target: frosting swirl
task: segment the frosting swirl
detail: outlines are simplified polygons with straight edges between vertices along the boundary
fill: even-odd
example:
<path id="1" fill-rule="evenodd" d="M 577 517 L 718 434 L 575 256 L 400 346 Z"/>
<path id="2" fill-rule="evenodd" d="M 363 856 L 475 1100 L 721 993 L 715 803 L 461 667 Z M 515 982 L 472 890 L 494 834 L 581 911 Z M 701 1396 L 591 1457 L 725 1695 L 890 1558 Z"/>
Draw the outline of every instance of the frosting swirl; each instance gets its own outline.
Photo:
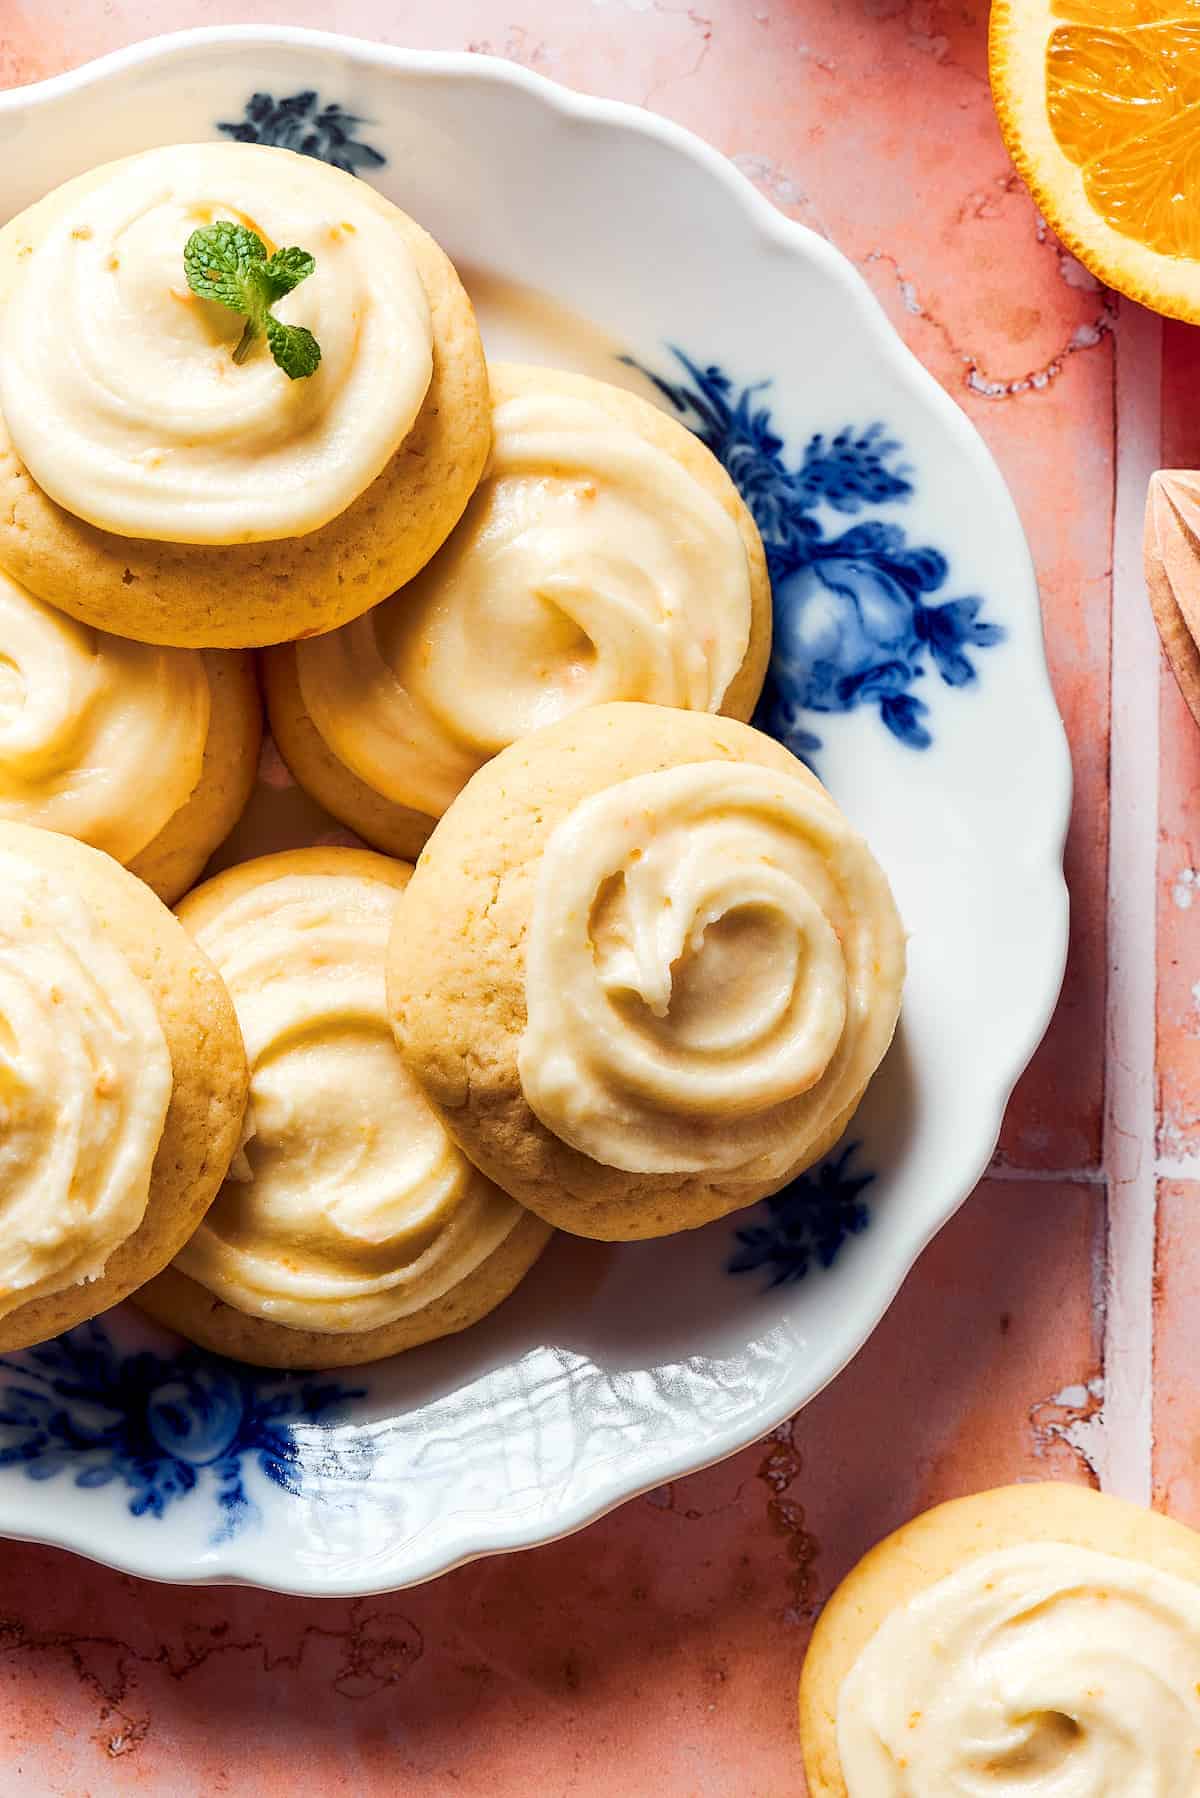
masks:
<path id="1" fill-rule="evenodd" d="M 432 372 L 430 314 L 420 277 L 389 205 L 351 177 L 313 159 L 249 144 L 209 144 L 156 149 L 113 166 L 104 179 L 75 198 L 31 254 L 8 305 L 0 345 L 0 404 L 16 449 L 39 485 L 60 505 L 95 526 L 127 536 L 187 543 L 231 544 L 302 535 L 344 511 L 381 471 L 417 418 Z M 274 308 L 279 319 L 311 328 L 322 346 L 322 364 L 312 377 L 291 382 L 261 345 L 240 367 L 230 357 L 244 321 L 226 308 L 191 293 L 183 270 L 183 247 L 194 228 L 227 218 L 249 227 L 273 250 L 297 244 L 315 256 L 315 272 Z"/>
<path id="2" fill-rule="evenodd" d="M 367 1331 L 420 1309 L 453 1287 L 492 1253 L 516 1225 L 522 1210 L 468 1164 L 406 1070 L 392 1039 L 385 992 L 385 949 L 397 888 L 358 873 L 283 872 L 234 897 L 192 931 L 226 980 L 242 1029 L 252 1074 L 244 1144 L 217 1199 L 174 1265 L 231 1306 L 287 1326 L 326 1333 Z"/>
<path id="3" fill-rule="evenodd" d="M 0 818 L 49 828 L 83 840 L 127 863 L 135 858 L 189 799 L 200 778 L 209 728 L 211 690 L 199 652 L 144 645 L 84 626 L 51 608 L 0 572 Z"/>
<path id="4" fill-rule="evenodd" d="M 520 736 L 584 706 L 624 698 L 716 713 L 748 650 L 751 614 L 750 570 L 739 529 L 720 503 L 675 457 L 589 399 L 550 388 L 509 396 L 494 407 L 492 462 L 462 521 L 439 556 L 395 597 L 335 632 L 296 645 L 297 677 L 307 712 L 331 751 L 357 776 L 390 800 L 436 818 L 483 762 Z"/>
<path id="5" fill-rule="evenodd" d="M 1131 1798 L 1184 1798 L 1195 1791 L 1200 1763 L 1200 1587 L 1154 1567 L 1065 1543 L 1030 1543 L 973 1560 L 892 1613 L 868 1643 L 842 1684 L 837 1705 L 837 1747 L 849 1798 Z"/>
<path id="6" fill-rule="evenodd" d="M 737 1169 L 742 1179 L 769 1179 L 789 1171 L 857 1098 L 888 1046 L 896 1023 L 904 966 L 903 935 L 886 879 L 869 850 L 816 781 L 751 764 L 701 761 L 627 779 L 582 800 L 553 830 L 542 854 L 526 946 L 526 1022 L 517 1065 L 526 1100 L 548 1130 L 598 1162 L 633 1173 Z"/>
<path id="7" fill-rule="evenodd" d="M 31 1300 L 100 1276 L 111 1253 L 138 1229 L 146 1208 L 151 1174 L 172 1090 L 172 1063 L 160 1022 L 147 989 L 96 923 L 85 904 L 65 883 L 0 847 L 0 1160 L 0 1316 Z"/>

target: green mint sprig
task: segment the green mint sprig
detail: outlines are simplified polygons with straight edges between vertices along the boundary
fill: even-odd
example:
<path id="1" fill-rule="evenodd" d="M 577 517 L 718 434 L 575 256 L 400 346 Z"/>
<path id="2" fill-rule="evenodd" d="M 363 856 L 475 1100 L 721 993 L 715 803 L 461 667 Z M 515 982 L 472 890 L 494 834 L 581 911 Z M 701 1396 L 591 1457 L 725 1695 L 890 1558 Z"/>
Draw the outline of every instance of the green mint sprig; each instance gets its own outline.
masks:
<path id="1" fill-rule="evenodd" d="M 243 363 L 256 340 L 264 334 L 276 364 L 293 380 L 313 375 L 320 362 L 322 350 L 308 328 L 285 324 L 274 316 L 270 307 L 315 271 L 314 256 L 296 247 L 281 249 L 268 258 L 265 244 L 256 233 L 232 221 L 222 220 L 193 232 L 184 247 L 184 262 L 189 288 L 200 297 L 213 300 L 246 318 L 244 329 L 232 355 L 235 363 Z"/>

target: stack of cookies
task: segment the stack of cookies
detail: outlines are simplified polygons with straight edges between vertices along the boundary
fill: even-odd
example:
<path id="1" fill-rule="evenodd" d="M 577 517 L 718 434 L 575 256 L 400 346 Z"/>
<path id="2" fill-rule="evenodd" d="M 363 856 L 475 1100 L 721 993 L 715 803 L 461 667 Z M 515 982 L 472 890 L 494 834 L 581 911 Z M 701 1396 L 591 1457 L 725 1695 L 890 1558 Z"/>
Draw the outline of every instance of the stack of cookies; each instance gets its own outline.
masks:
<path id="1" fill-rule="evenodd" d="M 466 1327 L 508 1296 L 558 1230 L 622 1241 L 689 1229 L 773 1193 L 827 1150 L 845 1128 L 894 1033 L 904 972 L 904 935 L 882 870 L 816 778 L 750 724 L 770 653 L 771 591 L 759 532 L 727 475 L 696 437 L 626 389 L 548 368 L 486 365 L 470 302 L 448 258 L 415 222 L 352 176 L 283 150 L 223 143 L 154 150 L 71 181 L 0 231 L 0 1350 L 42 1340 L 132 1293 L 150 1314 L 210 1348 L 266 1365 L 316 1368 L 372 1360 Z M 274 741 L 297 782 L 369 848 L 321 846 L 257 858 L 193 885 L 248 803 L 262 734 L 263 692 Z"/>

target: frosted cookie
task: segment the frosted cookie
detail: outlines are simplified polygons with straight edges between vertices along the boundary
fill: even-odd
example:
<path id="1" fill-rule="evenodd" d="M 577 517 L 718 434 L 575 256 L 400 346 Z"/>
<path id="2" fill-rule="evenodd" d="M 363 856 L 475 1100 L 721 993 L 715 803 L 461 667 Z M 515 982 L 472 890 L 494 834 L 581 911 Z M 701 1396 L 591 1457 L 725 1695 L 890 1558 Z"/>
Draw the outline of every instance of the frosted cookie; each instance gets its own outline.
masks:
<path id="1" fill-rule="evenodd" d="M 251 658 L 239 653 L 174 649 L 142 644 L 88 627 L 38 600 L 17 582 L 0 572 L 0 818 L 78 837 L 132 869 L 168 904 L 185 892 L 243 811 L 253 785 L 261 737 L 261 708 Z"/>
<path id="2" fill-rule="evenodd" d="M 228 995 L 208 960 L 149 889 L 105 854 L 57 833 L 0 821 L 0 1350 L 7 1351 L 55 1336 L 120 1301 L 164 1266 L 191 1234 L 219 1187 L 239 1140 L 248 1079 L 241 1037 Z"/>
<path id="3" fill-rule="evenodd" d="M 771 592 L 759 531 L 726 472 L 696 436 L 644 399 L 601 381 L 538 367 L 492 364 L 493 448 L 487 471 L 462 520 L 438 556 L 400 593 L 334 633 L 277 649 L 266 660 L 266 685 L 274 737 L 296 780 L 360 835 L 394 853 L 414 855 L 458 791 L 488 758 L 524 734 L 590 704 L 631 699 L 748 719 L 761 690 L 771 647 Z"/>
<path id="4" fill-rule="evenodd" d="M 0 562 L 41 598 L 91 625 L 145 641 L 187 646 L 248 647 L 327 630 L 361 613 L 410 579 L 439 547 L 465 507 L 485 462 L 490 429 L 486 368 L 471 305 L 448 259 L 422 229 L 363 182 L 309 157 L 256 145 L 221 143 L 156 149 L 80 176 L 17 217 L 0 234 Z M 321 357 L 314 373 L 291 380 L 263 338 L 235 362 L 246 318 L 191 289 L 183 255 L 192 233 L 224 220 L 256 235 L 265 251 L 303 250 L 314 263 L 273 306 L 278 323 L 316 337 Z"/>
<path id="5" fill-rule="evenodd" d="M 699 1225 L 774 1192 L 836 1141 L 889 1044 L 897 1019 L 905 961 L 904 936 L 883 871 L 816 779 L 779 744 L 737 721 L 650 706 L 617 703 L 580 713 L 509 747 L 475 775 L 435 829 L 395 915 L 388 986 L 398 1040 L 410 1067 L 472 1161 L 548 1222 L 582 1235 L 617 1240 L 652 1236 Z"/>
<path id="6" fill-rule="evenodd" d="M 804 1667 L 800 1690 L 800 1723 L 806 1775 L 811 1798 L 1027 1798 L 1050 1793 L 1079 1798 L 1171 1798 L 1196 1792 L 1200 1766 L 1200 1536 L 1177 1522 L 1086 1488 L 1050 1483 L 1009 1487 L 946 1503 L 916 1518 L 868 1553 L 844 1580 L 821 1615 Z"/>
<path id="7" fill-rule="evenodd" d="M 168 1271 L 138 1296 L 150 1314 L 216 1352 L 267 1365 L 316 1369 L 374 1360 L 464 1328 L 505 1299 L 539 1256 L 552 1232 L 469 1166 L 408 1074 L 392 1040 L 386 1006 L 384 960 L 392 909 L 411 869 L 366 851 L 327 847 L 271 855 L 229 870 L 190 894 L 179 915 L 227 981 L 247 1043 L 252 1079 L 242 1148 L 214 1205 Z"/>

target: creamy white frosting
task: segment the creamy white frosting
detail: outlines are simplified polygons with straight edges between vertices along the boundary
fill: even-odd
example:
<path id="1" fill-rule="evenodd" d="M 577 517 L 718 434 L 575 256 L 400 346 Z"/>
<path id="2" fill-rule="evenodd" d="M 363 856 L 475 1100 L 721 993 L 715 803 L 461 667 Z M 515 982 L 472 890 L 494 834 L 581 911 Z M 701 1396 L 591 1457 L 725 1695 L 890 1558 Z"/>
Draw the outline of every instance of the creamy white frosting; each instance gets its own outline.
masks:
<path id="1" fill-rule="evenodd" d="M 393 1042 L 385 991 L 385 951 L 397 889 L 360 874 L 284 873 L 235 897 L 193 932 L 226 981 L 245 1039 L 252 1078 L 243 1147 L 206 1219 L 175 1261 L 180 1270 L 241 1311 L 296 1328 L 329 1333 L 367 1331 L 415 1312 L 450 1290 L 500 1245 L 519 1221 L 522 1210 L 468 1164 L 408 1073 Z"/>
<path id="2" fill-rule="evenodd" d="M 1062 1543 L 1030 1543 L 974 1559 L 890 1614 L 842 1683 L 836 1709 L 838 1753 L 849 1798 L 1192 1798 L 1200 1789 L 1200 1586 L 1145 1564 Z"/>
<path id="3" fill-rule="evenodd" d="M 145 1211 L 151 1174 L 172 1090 L 172 1063 L 161 1025 L 146 988 L 69 885 L 0 845 L 0 1316 L 25 1303 L 100 1275 L 111 1253 L 138 1229 Z"/>
<path id="4" fill-rule="evenodd" d="M 673 457 L 589 399 L 549 389 L 508 398 L 494 408 L 492 461 L 461 523 L 434 562 L 392 599 L 336 631 L 296 645 L 297 673 L 305 708 L 333 754 L 373 789 L 399 804 L 438 817 L 481 764 L 519 736 L 584 706 L 623 698 L 715 713 L 746 655 L 751 621 L 750 573 L 740 531 L 717 499 Z"/>
<path id="5" fill-rule="evenodd" d="M 210 720 L 210 690 L 203 659 L 199 652 L 140 644 L 82 625 L 46 605 L 0 572 L 0 818 L 52 829 L 87 842 L 127 863 L 146 847 L 190 797 L 200 779 Z"/>
<path id="6" fill-rule="evenodd" d="M 113 167 L 107 178 L 74 200 L 29 256 L 6 311 L 0 346 L 0 403 L 15 447 L 40 487 L 67 510 L 101 528 L 128 536 L 193 543 L 229 544 L 294 536 L 314 530 L 344 510 L 377 476 L 413 425 L 432 375 L 431 327 L 427 296 L 404 238 L 379 195 L 315 159 L 253 145 L 219 143 L 154 149 Z M 261 342 L 241 366 L 230 358 L 244 321 L 232 311 L 189 291 L 182 259 L 191 231 L 223 218 L 242 224 L 262 236 L 268 251 L 296 245 L 315 256 L 316 271 L 274 307 L 280 320 L 312 329 L 323 353 L 314 376 L 290 381 Z"/>
<path id="7" fill-rule="evenodd" d="M 528 1103 L 549 1130 L 596 1161 L 631 1172 L 735 1171 L 744 1179 L 768 1178 L 792 1168 L 857 1098 L 888 1046 L 895 1025 L 904 970 L 904 938 L 886 879 L 867 846 L 817 783 L 747 764 L 705 761 L 630 778 L 581 801 L 551 833 L 542 856 L 525 948 L 526 1026 L 517 1055 L 521 1085 Z"/>

